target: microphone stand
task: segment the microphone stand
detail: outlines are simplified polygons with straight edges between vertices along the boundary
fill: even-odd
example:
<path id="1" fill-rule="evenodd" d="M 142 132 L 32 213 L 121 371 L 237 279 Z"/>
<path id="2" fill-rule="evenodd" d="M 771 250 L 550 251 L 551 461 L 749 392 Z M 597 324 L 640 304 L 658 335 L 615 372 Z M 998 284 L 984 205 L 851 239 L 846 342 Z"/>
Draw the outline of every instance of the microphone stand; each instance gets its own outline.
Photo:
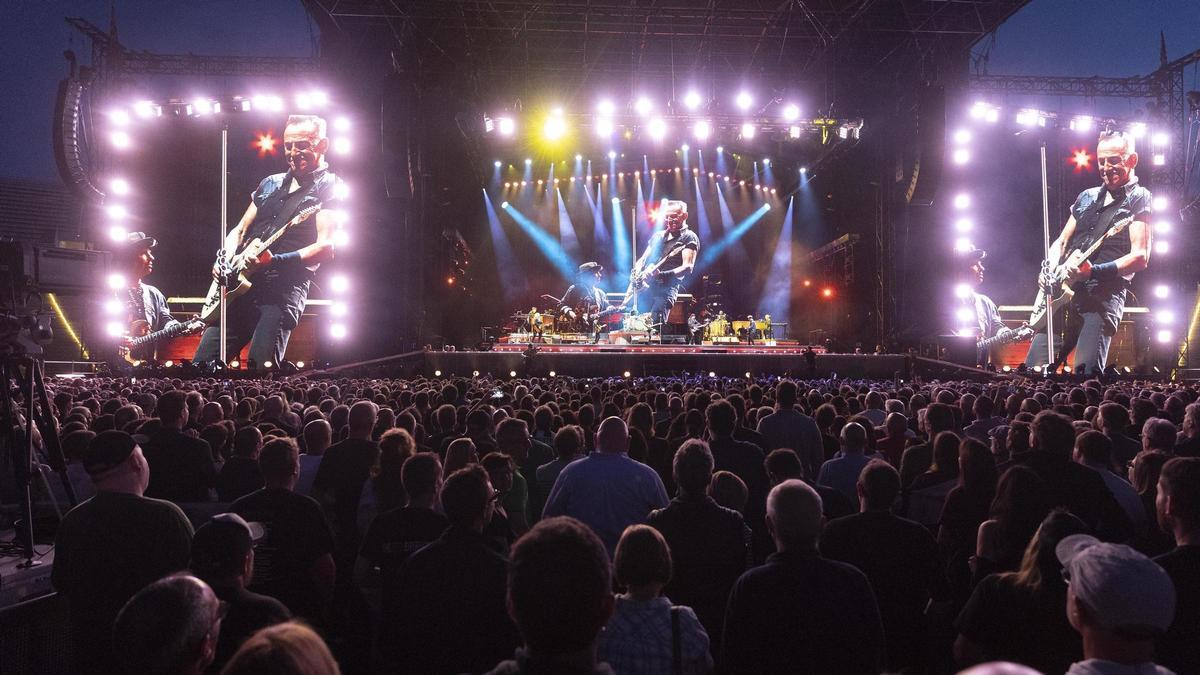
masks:
<path id="1" fill-rule="evenodd" d="M 221 277 L 219 281 L 220 295 L 219 322 L 219 358 L 222 365 L 227 365 L 227 287 L 228 277 L 225 273 L 224 265 L 225 251 L 225 244 L 228 233 L 227 203 L 228 199 L 228 123 L 222 124 L 221 139 L 221 159 L 220 214 L 221 238 L 219 244 L 220 253 L 218 258 L 221 263 Z"/>
<path id="2" fill-rule="evenodd" d="M 1043 138 L 1040 142 L 1040 154 L 1042 189 L 1043 216 L 1044 254 L 1042 281 L 1044 285 L 1043 293 L 1046 304 L 1047 360 L 1045 376 L 1050 376 L 1050 370 L 1055 362 L 1053 300 L 1054 285 L 1049 277 L 1050 245 L 1050 233 L 1049 214 L 1046 142 Z"/>

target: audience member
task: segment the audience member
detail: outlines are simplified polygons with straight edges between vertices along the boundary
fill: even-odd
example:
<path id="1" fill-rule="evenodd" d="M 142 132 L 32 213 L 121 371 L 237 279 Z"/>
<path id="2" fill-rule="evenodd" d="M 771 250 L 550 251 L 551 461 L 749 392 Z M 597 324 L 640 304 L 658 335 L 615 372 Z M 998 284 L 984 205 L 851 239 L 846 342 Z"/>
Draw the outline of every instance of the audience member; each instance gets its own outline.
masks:
<path id="1" fill-rule="evenodd" d="M 287 621 L 292 616 L 285 606 L 276 599 L 248 591 L 246 587 L 251 581 L 254 562 L 254 544 L 262 539 L 264 532 L 261 523 L 248 523 L 234 512 L 216 515 L 197 529 L 193 538 L 190 565 L 192 572 L 211 587 L 216 596 L 226 607 L 211 669 L 217 671 L 221 669 L 241 644 L 262 628 Z"/>
<path id="2" fill-rule="evenodd" d="M 980 524 L 988 518 L 990 506 L 994 499 L 997 486 L 997 471 L 989 449 L 981 441 L 966 437 L 959 446 L 959 478 L 956 486 L 947 494 L 941 515 L 937 538 L 955 601 L 960 606 L 966 600 L 971 588 L 971 573 L 968 562 L 977 549 L 977 534 Z"/>
<path id="3" fill-rule="evenodd" d="M 1055 546 L 1068 536 L 1087 532 L 1087 525 L 1075 516 L 1059 508 L 1046 517 L 1026 549 L 1018 572 L 989 575 L 978 584 L 956 622 L 958 637 L 954 644 L 954 656 L 961 668 L 985 661 L 1000 660 L 1016 662 L 1046 673 L 1062 673 L 1083 655 L 1081 640 L 1069 624 L 1063 609 L 1066 603 L 1067 585 L 1061 574 L 1062 567 L 1055 553 Z"/>
<path id="4" fill-rule="evenodd" d="M 704 492 L 712 479 L 713 459 L 705 441 L 692 439 L 685 442 L 675 454 L 673 465 L 674 480 L 678 488 L 678 494 L 667 507 L 650 512 L 647 523 L 661 532 L 669 547 L 675 570 L 665 588 L 665 594 L 675 602 L 692 608 L 714 643 L 718 643 L 722 628 L 726 601 L 733 584 L 746 568 L 751 552 L 751 532 L 740 513 L 719 505 Z"/>
<path id="5" fill-rule="evenodd" d="M 718 505 L 732 510 L 745 517 L 746 508 L 748 500 L 748 490 L 745 482 L 734 473 L 727 471 L 714 471 L 710 483 L 707 489 L 707 493 Z"/>
<path id="6" fill-rule="evenodd" d="M 769 486 L 763 462 L 765 458 L 763 450 L 754 444 L 736 440 L 733 436 L 736 426 L 736 413 L 732 405 L 724 401 L 718 401 L 708 405 L 706 412 L 710 450 L 714 459 L 714 469 L 728 471 L 738 476 L 746 485 L 748 492 L 745 515 L 748 524 L 763 541 L 767 539 L 763 518 L 766 496 Z"/>
<path id="7" fill-rule="evenodd" d="M 213 661 L 222 627 L 224 606 L 209 586 L 196 577 L 180 574 L 160 579 L 139 590 L 124 606 L 117 617 L 113 631 L 113 647 L 123 672 L 150 675 L 202 675 Z"/>
<path id="8" fill-rule="evenodd" d="M 332 531 L 316 500 L 293 491 L 299 472 L 298 448 L 292 439 L 275 439 L 263 446 L 259 461 L 266 486 L 232 503 L 230 510 L 249 522 L 261 523 L 266 533 L 255 549 L 253 575 L 249 590 L 272 597 L 282 602 L 293 614 L 319 626 L 324 620 L 328 604 L 332 597 L 336 571 L 333 555 L 334 543 Z"/>
<path id="9" fill-rule="evenodd" d="M 902 485 L 902 489 L 908 489 L 916 478 L 927 471 L 933 463 L 934 455 L 933 441 L 940 433 L 954 430 L 955 422 L 953 409 L 948 405 L 941 403 L 933 403 L 924 409 L 924 431 L 928 440 L 922 444 L 910 446 L 903 454 L 900 471 Z"/>
<path id="10" fill-rule="evenodd" d="M 445 453 L 445 459 L 444 474 L 448 475 L 471 464 L 478 463 L 479 457 L 475 444 L 470 438 L 459 438 L 451 441 L 448 446 Z"/>
<path id="11" fill-rule="evenodd" d="M 1129 477 L 1132 486 L 1137 492 L 1147 514 L 1158 512 L 1156 505 L 1160 474 L 1166 462 L 1170 459 L 1169 455 L 1160 451 L 1140 452 L 1130 464 Z M 1165 531 L 1156 520 L 1149 520 L 1145 532 L 1134 538 L 1133 547 L 1147 555 L 1157 556 L 1170 550 L 1174 544 L 1170 532 Z"/>
<path id="12" fill-rule="evenodd" d="M 288 622 L 262 629 L 243 644 L 222 671 L 221 675 L 273 675 L 280 674 L 327 675 L 340 675 L 338 664 L 320 636 L 310 628 L 300 623 Z"/>
<path id="13" fill-rule="evenodd" d="M 1153 451 L 1159 451 L 1169 455 L 1173 453 L 1178 436 L 1175 425 L 1169 420 L 1158 417 L 1152 417 L 1144 422 L 1141 433 L 1142 447 L 1142 452 Z"/>
<path id="14" fill-rule="evenodd" d="M 97 490 L 95 496 L 66 513 L 55 536 L 55 558 L 50 581 L 67 603 L 76 667 L 79 672 L 104 672 L 114 668 L 111 628 L 119 610 L 137 591 L 164 575 L 187 568 L 193 530 L 183 512 L 172 503 L 142 496 L 150 480 L 150 468 L 142 453 L 139 440 L 122 431 L 107 430 L 93 437 L 83 456 L 83 464 Z"/>
<path id="15" fill-rule="evenodd" d="M 761 449 L 768 451 L 780 448 L 792 448 L 806 467 L 806 475 L 815 476 L 825 458 L 821 430 L 813 419 L 796 408 L 798 388 L 795 382 L 788 380 L 782 380 L 775 387 L 775 410 L 770 414 L 760 418 L 757 424 L 757 430 L 765 439 L 769 446 Z"/>
<path id="16" fill-rule="evenodd" d="M 800 480 L 788 480 L 773 488 L 768 496 L 766 521 L 777 550 L 764 565 L 744 572 L 732 589 L 725 618 L 721 662 L 722 668 L 734 672 L 761 673 L 878 673 L 883 664 L 884 638 L 878 606 L 867 578 L 853 566 L 823 558 L 816 549 L 822 521 L 820 498 L 816 491 Z"/>
<path id="17" fill-rule="evenodd" d="M 663 482 L 653 469 L 627 457 L 628 429 L 619 417 L 610 417 L 601 422 L 596 435 L 597 451 L 565 467 L 560 474 L 547 500 L 543 517 L 564 515 L 576 518 L 587 524 L 600 537 L 611 554 L 620 535 L 628 525 L 642 523 L 653 509 L 666 507 L 669 502 Z"/>
<path id="18" fill-rule="evenodd" d="M 1101 432 L 1093 430 L 1085 432 L 1076 437 L 1073 456 L 1074 461 L 1095 470 L 1102 478 L 1106 487 L 1127 515 L 1137 536 L 1144 534 L 1149 523 L 1146 510 L 1136 490 L 1123 478 L 1113 473 L 1112 440 Z"/>
<path id="19" fill-rule="evenodd" d="M 823 514 L 827 521 L 855 513 L 858 507 L 857 503 L 834 488 L 818 484 L 804 475 L 803 466 L 797 454 L 789 448 L 780 448 L 770 452 L 764 461 L 764 465 L 771 487 L 789 479 L 803 480 L 816 490 L 822 501 Z"/>
<path id="20" fill-rule="evenodd" d="M 300 456 L 300 475 L 294 490 L 299 494 L 310 496 L 313 482 L 325 452 L 332 443 L 332 429 L 328 421 L 324 419 L 317 419 L 309 422 L 305 425 L 303 433 L 304 451 Z"/>
<path id="21" fill-rule="evenodd" d="M 223 502 L 231 502 L 262 487 L 264 483 L 258 461 L 263 442 L 263 437 L 258 427 L 244 427 L 235 433 L 232 456 L 223 465 L 217 477 L 216 488 L 219 500 Z"/>
<path id="22" fill-rule="evenodd" d="M 384 669 L 392 672 L 452 674 L 483 671 L 507 656 L 517 644 L 517 636 L 504 607 L 506 560 L 490 546 L 483 533 L 499 497 L 482 466 L 472 466 L 457 471 L 447 478 L 441 492 L 441 503 L 450 525 L 435 541 L 411 554 L 401 567 L 395 586 L 395 595 L 383 596 L 384 620 L 379 634 Z"/>
<path id="23" fill-rule="evenodd" d="M 896 672 L 906 669 L 922 670 L 926 663 L 922 648 L 926 632 L 925 609 L 931 599 L 946 599 L 946 584 L 937 544 L 930 532 L 918 523 L 895 516 L 891 511 L 900 493 L 899 472 L 885 461 L 873 460 L 862 469 L 856 487 L 861 512 L 828 522 L 820 538 L 820 553 L 827 558 L 853 565 L 867 576 L 878 604 L 886 640 L 885 667 Z"/>
<path id="24" fill-rule="evenodd" d="M 163 394 L 158 400 L 156 410 L 161 426 L 144 442 L 145 457 L 151 468 L 151 481 L 145 496 L 177 502 L 204 502 L 210 499 L 209 489 L 215 487 L 216 472 L 211 449 L 206 442 L 184 433 L 189 417 L 185 391 L 172 390 Z"/>
<path id="25" fill-rule="evenodd" d="M 1129 413 L 1125 406 L 1112 402 L 1104 402 L 1099 407 L 1099 429 L 1113 443 L 1113 455 L 1114 463 L 1124 471 L 1141 450 L 1141 446 L 1138 441 L 1125 434 L 1130 422 Z"/>
<path id="26" fill-rule="evenodd" d="M 377 414 L 377 404 L 364 400 L 356 403 L 351 407 L 348 420 L 348 435 L 346 439 L 330 446 L 325 452 L 312 486 L 313 497 L 322 505 L 329 517 L 339 550 L 339 561 L 352 560 L 358 546 L 357 513 L 364 486 L 372 468 L 378 462 L 379 446 L 371 437 Z"/>
<path id="27" fill-rule="evenodd" d="M 1104 543 L 1089 535 L 1079 534 L 1064 538 L 1055 548 L 1067 582 L 1066 615 L 1071 625 L 1083 638 L 1083 660 L 1072 664 L 1067 675 L 1090 675 L 1094 673 L 1148 673 L 1156 675 L 1170 675 L 1171 671 L 1154 664 L 1154 641 L 1166 632 L 1175 614 L 1175 591 L 1172 581 L 1165 571 L 1144 555 L 1124 545 Z"/>
<path id="28" fill-rule="evenodd" d="M 613 612 L 598 640 L 597 656 L 619 673 L 651 672 L 664 673 L 707 673 L 712 671 L 713 665 L 707 632 L 691 608 L 685 605 L 672 604 L 672 600 L 661 595 L 672 574 L 672 557 L 666 541 L 656 529 L 643 525 L 632 525 L 626 529 L 617 545 L 613 566 L 618 585 L 627 589 L 626 593 L 617 595 Z"/>
<path id="29" fill-rule="evenodd" d="M 976 581 L 993 573 L 1018 571 L 1025 549 L 1040 525 L 1050 511 L 1047 489 L 1041 478 L 1031 469 L 1021 466 L 1015 466 L 1008 469 L 1001 477 L 997 485 L 996 494 L 989 507 L 988 518 L 978 527 L 973 575 Z"/>
<path id="30" fill-rule="evenodd" d="M 1162 530 L 1171 534 L 1176 545 L 1173 549 L 1154 559 L 1170 576 L 1176 591 L 1176 610 L 1170 628 L 1157 641 L 1157 662 L 1179 673 L 1200 673 L 1200 458 L 1189 457 L 1172 459 L 1164 464 L 1158 482 L 1156 505 L 1157 520 Z"/>
<path id="31" fill-rule="evenodd" d="M 871 459 L 865 455 L 867 440 L 867 433 L 863 426 L 855 422 L 851 422 L 843 426 L 840 433 L 841 445 L 841 455 L 823 463 L 817 479 L 817 483 L 834 489 L 851 500 L 856 500 L 856 486 L 859 475 Z"/>
<path id="32" fill-rule="evenodd" d="M 1180 433 L 1174 449 L 1174 455 L 1182 457 L 1200 457 L 1200 403 L 1191 403 L 1186 407 Z"/>
<path id="33" fill-rule="evenodd" d="M 553 436 L 555 459 L 539 467 L 535 472 L 540 494 L 549 495 L 558 476 L 567 465 L 583 457 L 584 440 L 582 429 L 576 425 L 566 425 L 559 429 Z M 539 518 L 541 513 L 535 513 Z"/>
<path id="34" fill-rule="evenodd" d="M 612 615 L 614 605 L 609 558 L 605 546 L 591 528 L 570 517 L 546 517 L 515 543 L 508 571 L 507 606 L 524 642 L 512 659 L 500 662 L 488 675 L 507 675 L 563 673 L 611 675 L 612 669 L 596 660 L 597 637 Z M 603 446 L 608 439 L 605 428 L 614 418 L 602 422 L 596 446 Z"/>

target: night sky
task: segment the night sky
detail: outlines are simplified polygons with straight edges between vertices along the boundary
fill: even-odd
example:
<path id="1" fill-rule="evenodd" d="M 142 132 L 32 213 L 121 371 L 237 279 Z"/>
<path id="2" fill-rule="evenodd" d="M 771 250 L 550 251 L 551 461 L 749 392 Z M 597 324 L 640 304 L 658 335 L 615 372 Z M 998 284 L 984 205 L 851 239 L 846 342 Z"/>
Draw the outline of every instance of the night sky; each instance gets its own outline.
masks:
<path id="1" fill-rule="evenodd" d="M 1127 76 L 1146 74 L 1158 66 L 1160 29 L 1166 32 L 1168 56 L 1173 59 L 1200 48 L 1200 3 L 1195 0 L 1035 0 L 1000 28 L 987 66 L 991 74 L 1037 74 Z M 0 24 L 0 89 L 5 93 L 0 99 L 0 156 L 5 157 L 0 176 L 55 181 L 50 130 L 56 84 L 67 71 L 61 51 L 73 48 L 85 64 L 91 51 L 89 41 L 63 22 L 64 15 L 81 16 L 106 29 L 112 4 L 109 0 L 0 0 L 4 19 Z M 163 53 L 312 56 L 316 34 L 298 0 L 263 0 L 256 2 L 229 0 L 119 0 L 115 3 L 120 39 L 127 47 Z M 218 92 L 240 85 L 208 79 L 192 83 L 158 82 L 169 94 L 183 86 Z M 1043 107 L 1053 110 L 1084 111 L 1089 104 L 1080 100 L 1042 102 Z M 1103 104 L 1108 114 L 1132 113 L 1137 105 L 1120 101 Z M 1187 88 L 1200 88 L 1194 67 L 1187 72 Z M 974 51 L 989 43 L 987 38 Z"/>

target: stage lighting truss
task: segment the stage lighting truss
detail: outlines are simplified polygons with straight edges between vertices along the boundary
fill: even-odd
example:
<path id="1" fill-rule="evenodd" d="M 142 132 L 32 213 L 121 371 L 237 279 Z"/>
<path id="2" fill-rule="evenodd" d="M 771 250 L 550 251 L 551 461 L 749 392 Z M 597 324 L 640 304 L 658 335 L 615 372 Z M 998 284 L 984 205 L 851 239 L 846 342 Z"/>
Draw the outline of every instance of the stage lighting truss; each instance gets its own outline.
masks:
<path id="1" fill-rule="evenodd" d="M 352 153 L 350 134 L 352 123 L 348 117 L 338 114 L 324 89 L 300 90 L 290 97 L 267 93 L 258 93 L 247 96 L 198 97 L 157 100 L 140 99 L 109 108 L 104 115 L 106 121 L 105 132 L 109 145 L 117 155 L 138 149 L 136 131 L 138 126 L 164 119 L 206 118 L 211 116 L 254 114 L 277 116 L 288 114 L 318 114 L 327 120 L 331 154 L 344 156 Z M 137 193 L 136 185 L 129 177 L 112 175 L 94 184 L 87 180 L 83 168 L 70 165 L 79 183 L 94 192 L 103 229 L 112 243 L 123 241 L 131 230 L 138 229 L 130 223 L 137 219 L 134 210 L 126 200 Z M 325 272 L 332 298 L 328 302 L 329 308 L 328 335 L 339 342 L 349 336 L 351 284 L 344 274 L 334 268 Z M 348 225 L 349 217 L 344 202 L 334 213 L 336 224 L 333 237 L 335 248 L 347 248 L 351 241 Z M 275 152 L 281 140 L 260 138 L 260 152 Z M 110 320 L 105 325 L 109 337 L 118 338 L 124 331 L 124 326 Z M 514 121 L 510 118 L 503 118 L 496 122 L 489 120 L 489 124 L 511 133 Z M 103 314 L 111 316 L 115 307 L 124 305 L 113 298 L 102 303 Z M 335 193 L 342 203 L 349 197 L 349 187 L 343 183 L 335 187 Z M 108 281 L 110 291 L 120 293 L 125 281 L 113 276 Z"/>

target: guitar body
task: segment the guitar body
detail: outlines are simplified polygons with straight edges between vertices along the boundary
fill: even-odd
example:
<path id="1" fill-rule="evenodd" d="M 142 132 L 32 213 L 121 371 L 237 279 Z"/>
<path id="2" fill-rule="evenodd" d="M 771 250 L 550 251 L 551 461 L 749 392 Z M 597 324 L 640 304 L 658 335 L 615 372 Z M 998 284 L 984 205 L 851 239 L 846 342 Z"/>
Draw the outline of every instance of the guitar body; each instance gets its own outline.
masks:
<path id="1" fill-rule="evenodd" d="M 1072 299 L 1074 292 L 1066 283 L 1068 269 L 1080 266 L 1092 256 L 1106 240 L 1123 230 L 1134 220 L 1133 215 L 1113 223 L 1108 230 L 1085 250 L 1076 249 L 1069 254 L 1065 261 L 1054 269 L 1052 289 L 1054 296 L 1049 303 L 1046 302 L 1045 289 L 1039 288 L 1028 324 L 1034 331 L 1043 329 L 1046 325 L 1048 313 L 1056 311 Z"/>
<path id="2" fill-rule="evenodd" d="M 1034 309 L 1028 322 L 1029 326 L 1035 330 L 1041 330 L 1046 327 L 1047 312 L 1044 289 L 1039 291 L 1034 304 Z M 1075 293 L 1069 286 L 1061 285 L 1057 288 L 1060 292 L 1051 300 L 1049 311 L 1054 312 L 1071 301 Z"/>

